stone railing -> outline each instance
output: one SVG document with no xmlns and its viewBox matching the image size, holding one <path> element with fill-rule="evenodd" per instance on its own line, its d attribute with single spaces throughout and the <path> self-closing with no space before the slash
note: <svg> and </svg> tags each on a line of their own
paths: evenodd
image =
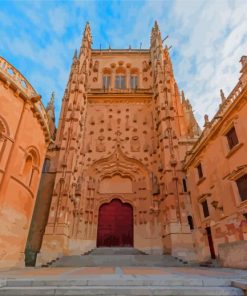
<svg viewBox="0 0 247 296">
<path fill-rule="evenodd" d="M 0 72 L 1 72 L 9 79 L 17 85 L 26 95 L 30 97 L 34 95 L 36 95 L 36 93 L 34 89 L 24 76 L 14 67 L 9 63 L 2 57 L 0 57 Z"/>
<path fill-rule="evenodd" d="M 232 104 L 239 96 L 241 93 L 245 88 L 241 82 L 238 82 L 237 84 L 225 100 L 225 101 L 221 103 L 218 110 L 210 122 L 210 127 L 214 126 L 223 116 L 228 109 Z"/>
<path fill-rule="evenodd" d="M 9 63 L 2 57 L 0 57 L 0 73 L 5 77 L 6 81 L 8 81 L 13 84 L 14 84 L 15 88 L 17 88 L 29 99 L 30 99 L 33 105 L 32 109 L 39 121 L 43 128 L 45 135 L 47 141 L 48 141 L 50 137 L 48 121 L 46 111 L 40 99 L 41 97 L 35 90 L 23 75 L 13 66 Z"/>
<path fill-rule="evenodd" d="M 244 90 L 245 92 L 247 88 L 247 84 L 243 84 L 240 80 L 225 100 L 219 105 L 219 109 L 218 110 L 212 119 L 212 120 L 205 123 L 205 127 L 202 133 L 197 142 L 190 152 L 189 154 L 194 154 L 197 149 L 210 134 L 222 119 L 226 113 L 227 111 L 234 102 L 240 95 Z"/>
</svg>

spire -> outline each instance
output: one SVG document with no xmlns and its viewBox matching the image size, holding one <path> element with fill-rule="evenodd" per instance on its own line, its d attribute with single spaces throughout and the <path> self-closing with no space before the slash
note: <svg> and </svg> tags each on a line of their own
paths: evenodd
<svg viewBox="0 0 247 296">
<path fill-rule="evenodd" d="M 181 93 L 182 99 L 182 103 L 184 103 L 184 105 L 186 101 L 183 89 Z"/>
<path fill-rule="evenodd" d="M 222 103 L 224 103 L 226 99 L 225 95 L 222 89 L 220 89 L 220 92 Z"/>
<path fill-rule="evenodd" d="M 46 109 L 48 121 L 49 127 L 50 132 L 52 139 L 55 139 L 56 130 L 55 123 L 55 103 L 54 105 L 55 99 L 55 92 L 53 91 L 51 95 L 50 100 L 47 105 Z"/>
<path fill-rule="evenodd" d="M 82 42 L 80 50 L 80 56 L 84 50 L 91 49 L 92 41 L 91 29 L 90 28 L 89 22 L 87 22 L 85 27 L 83 35 Z"/>
<path fill-rule="evenodd" d="M 157 22 L 155 19 L 154 27 L 152 28 L 151 37 L 151 47 L 156 46 L 154 47 L 161 46 L 162 46 L 162 40 L 160 30 Z"/>
<path fill-rule="evenodd" d="M 74 58 L 74 60 L 77 59 L 77 49 L 75 49 L 73 60 Z"/>
<path fill-rule="evenodd" d="M 54 90 L 51 94 L 50 100 L 47 105 L 46 110 L 48 113 L 48 110 L 54 110 L 55 109 L 54 104 L 55 98 L 55 94 Z"/>
</svg>

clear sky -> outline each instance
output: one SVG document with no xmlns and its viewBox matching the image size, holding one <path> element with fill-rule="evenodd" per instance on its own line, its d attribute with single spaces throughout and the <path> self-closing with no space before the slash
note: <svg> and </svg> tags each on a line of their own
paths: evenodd
<svg viewBox="0 0 247 296">
<path fill-rule="evenodd" d="M 22 73 L 42 96 L 43 103 L 46 105 L 53 90 L 56 94 L 56 117 L 58 118 L 63 94 L 68 78 L 74 50 L 80 48 L 82 34 L 86 21 L 90 22 L 93 38 L 93 47 L 111 48 L 139 48 L 142 42 L 142 48 L 149 48 L 150 32 L 155 20 L 158 21 L 163 38 L 168 34 L 167 45 L 172 45 L 171 54 L 175 74 L 180 90 L 184 90 L 186 96 L 191 100 L 195 114 L 201 126 L 203 122 L 203 116 L 206 112 L 211 119 L 220 102 L 220 89 L 222 88 L 227 96 L 238 80 L 240 67 L 239 59 L 243 55 L 247 55 L 247 0 L 172 0 L 168 1 L 148 0 L 76 1 L 20 0 L 16 1 L 6 0 L 0 0 L 0 55 L 4 57 Z"/>
</svg>

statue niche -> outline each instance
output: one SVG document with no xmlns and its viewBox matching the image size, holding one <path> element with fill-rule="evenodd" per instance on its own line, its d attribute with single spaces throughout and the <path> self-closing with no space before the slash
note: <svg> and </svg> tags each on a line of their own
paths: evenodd
<svg viewBox="0 0 247 296">
<path fill-rule="evenodd" d="M 105 136 L 99 136 L 96 142 L 96 151 L 99 152 L 105 152 L 106 148 L 105 149 L 105 144 L 103 143 L 104 137 Z"/>
<path fill-rule="evenodd" d="M 160 187 L 157 176 L 152 173 L 151 173 L 152 189 L 152 194 L 155 195 L 159 195 L 160 193 Z"/>
<path fill-rule="evenodd" d="M 140 150 L 140 144 L 139 137 L 137 136 L 133 136 L 131 140 L 131 144 L 130 142 L 131 147 L 131 151 L 134 152 L 139 152 Z"/>
</svg>

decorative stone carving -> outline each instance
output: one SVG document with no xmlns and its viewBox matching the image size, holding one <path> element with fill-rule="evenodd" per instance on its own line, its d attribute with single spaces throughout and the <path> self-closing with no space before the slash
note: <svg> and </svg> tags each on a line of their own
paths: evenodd
<svg viewBox="0 0 247 296">
<path fill-rule="evenodd" d="M 146 142 L 143 146 L 143 150 L 144 152 L 148 152 L 149 150 L 149 146 Z"/>
<path fill-rule="evenodd" d="M 104 136 L 99 136 L 96 143 L 96 151 L 99 152 L 104 152 L 106 150 L 105 145 L 103 142 L 104 138 Z"/>
<path fill-rule="evenodd" d="M 133 136 L 130 143 L 131 147 L 131 151 L 134 152 L 139 152 L 140 150 L 140 144 L 139 137 L 137 136 Z"/>
<path fill-rule="evenodd" d="M 160 194 L 160 187 L 159 185 L 157 176 L 152 173 L 151 174 L 151 179 L 152 189 L 152 193 L 153 195 L 157 195 Z"/>
</svg>

